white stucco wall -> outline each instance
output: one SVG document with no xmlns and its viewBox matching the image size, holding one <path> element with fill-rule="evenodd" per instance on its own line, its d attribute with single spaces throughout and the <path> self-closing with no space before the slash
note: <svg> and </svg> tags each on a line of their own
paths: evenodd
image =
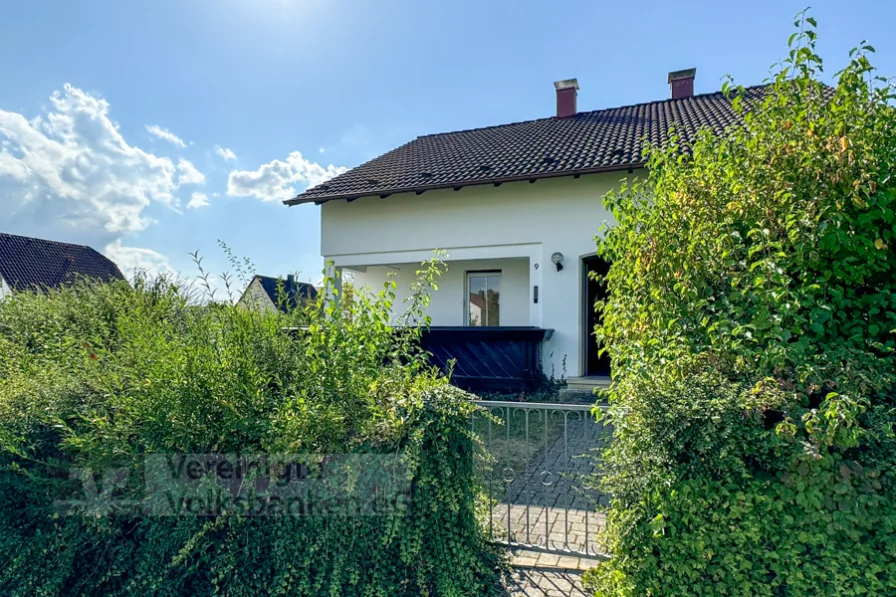
<svg viewBox="0 0 896 597">
<path fill-rule="evenodd" d="M 434 326 L 465 326 L 465 310 L 467 306 L 466 287 L 466 271 L 501 270 L 500 325 L 505 326 L 530 326 L 529 289 L 529 259 L 517 258 L 512 259 L 499 259 L 448 261 L 446 270 L 438 281 L 439 290 L 432 294 L 428 312 Z M 419 262 L 382 267 L 369 267 L 363 272 L 353 272 L 353 283 L 356 288 L 368 287 L 378 292 L 383 286 L 390 272 L 394 273 L 394 279 L 397 285 L 396 294 L 397 311 L 402 309 L 401 305 L 410 293 L 409 287 L 420 267 Z"/>
<path fill-rule="evenodd" d="M 433 298 L 430 312 L 434 325 L 462 325 L 464 281 L 463 272 L 467 269 L 488 269 L 487 261 L 471 266 L 473 260 L 513 259 L 502 294 L 502 310 L 508 309 L 507 319 L 502 318 L 502 325 L 534 325 L 555 330 L 552 337 L 544 346 L 546 372 L 564 373 L 562 363 L 566 359 L 565 375 L 574 377 L 582 372 L 582 322 L 584 313 L 581 257 L 594 254 L 594 239 L 603 224 L 612 224 L 612 217 L 601 203 L 601 197 L 628 175 L 623 172 L 540 180 L 535 183 L 524 182 L 465 187 L 458 191 L 448 190 L 428 191 L 420 196 L 411 193 L 346 201 L 330 201 L 321 206 L 322 255 L 339 267 L 368 269 L 356 275 L 356 280 L 380 285 L 386 270 L 367 266 L 396 265 L 401 273 L 401 264 L 418 263 L 438 248 L 449 252 L 449 271 Z M 564 254 L 563 270 L 558 272 L 550 260 L 555 251 Z M 533 303 L 533 288 L 539 285 L 539 303 Z M 523 276 L 520 267 L 525 261 L 527 276 Z"/>
<path fill-rule="evenodd" d="M 11 290 L 10 288 L 2 277 L 0 277 L 0 300 L 7 296 L 11 295 Z"/>
</svg>

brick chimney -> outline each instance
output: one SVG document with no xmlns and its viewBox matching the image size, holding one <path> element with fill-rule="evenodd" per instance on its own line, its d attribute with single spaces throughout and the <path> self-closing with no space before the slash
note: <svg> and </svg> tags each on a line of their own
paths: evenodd
<svg viewBox="0 0 896 597">
<path fill-rule="evenodd" d="M 554 82 L 557 98 L 557 118 L 563 118 L 573 116 L 577 113 L 577 93 L 579 86 L 576 78 Z"/>
<path fill-rule="evenodd" d="M 676 99 L 690 97 L 694 96 L 694 81 L 696 73 L 696 68 L 681 70 L 668 73 L 668 82 L 670 86 L 672 99 Z"/>
</svg>

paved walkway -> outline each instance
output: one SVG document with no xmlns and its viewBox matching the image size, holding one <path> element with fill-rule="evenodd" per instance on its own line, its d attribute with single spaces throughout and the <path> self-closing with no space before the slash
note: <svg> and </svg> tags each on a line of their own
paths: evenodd
<svg viewBox="0 0 896 597">
<path fill-rule="evenodd" d="M 514 568 L 510 578 L 505 583 L 506 597 L 591 597 L 582 587 L 582 571 L 577 571 L 558 569 Z"/>
</svg>

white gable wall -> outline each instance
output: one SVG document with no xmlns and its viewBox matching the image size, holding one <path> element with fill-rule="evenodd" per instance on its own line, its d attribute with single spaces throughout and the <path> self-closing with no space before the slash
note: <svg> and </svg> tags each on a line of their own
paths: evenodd
<svg viewBox="0 0 896 597">
<path fill-rule="evenodd" d="M 237 304 L 249 309 L 262 312 L 269 312 L 276 311 L 277 307 L 264 289 L 261 283 L 257 278 L 253 278 L 251 283 L 244 292 Z"/>
<path fill-rule="evenodd" d="M 4 280 L 2 276 L 0 276 L 0 300 L 7 296 L 11 295 L 11 289 Z"/>
<path fill-rule="evenodd" d="M 582 322 L 584 313 L 581 258 L 595 253 L 594 239 L 601 227 L 614 221 L 601 202 L 601 197 L 628 175 L 624 172 L 538 180 L 539 181 L 465 187 L 458 191 L 452 189 L 392 195 L 386 198 L 366 197 L 349 203 L 342 200 L 326 202 L 321 209 L 322 255 L 339 267 L 367 269 L 355 279 L 378 289 L 389 269 L 366 267 L 372 265 L 389 265 L 401 268 L 401 264 L 418 263 L 434 249 L 446 249 L 450 260 L 472 261 L 515 258 L 507 273 L 502 292 L 502 325 L 534 325 L 555 330 L 551 339 L 544 344 L 545 370 L 561 374 L 565 358 L 567 376 L 577 376 L 582 370 Z M 489 269 L 486 261 L 472 265 L 448 262 L 449 272 L 432 301 L 430 312 L 434 325 L 463 325 L 464 269 Z M 558 272 L 550 259 L 555 251 L 564 254 L 564 269 Z M 533 285 L 539 285 L 539 304 L 533 302 Z M 527 276 L 519 269 L 525 261 Z M 407 285 L 403 274 L 400 287 Z"/>
</svg>

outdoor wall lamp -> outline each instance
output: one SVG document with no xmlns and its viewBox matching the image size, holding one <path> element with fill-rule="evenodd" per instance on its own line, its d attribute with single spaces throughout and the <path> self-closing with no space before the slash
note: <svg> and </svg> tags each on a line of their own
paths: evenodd
<svg viewBox="0 0 896 597">
<path fill-rule="evenodd" d="M 551 260 L 555 265 L 558 272 L 563 269 L 563 265 L 562 265 L 564 257 L 562 253 L 558 252 L 552 253 Z"/>
</svg>

